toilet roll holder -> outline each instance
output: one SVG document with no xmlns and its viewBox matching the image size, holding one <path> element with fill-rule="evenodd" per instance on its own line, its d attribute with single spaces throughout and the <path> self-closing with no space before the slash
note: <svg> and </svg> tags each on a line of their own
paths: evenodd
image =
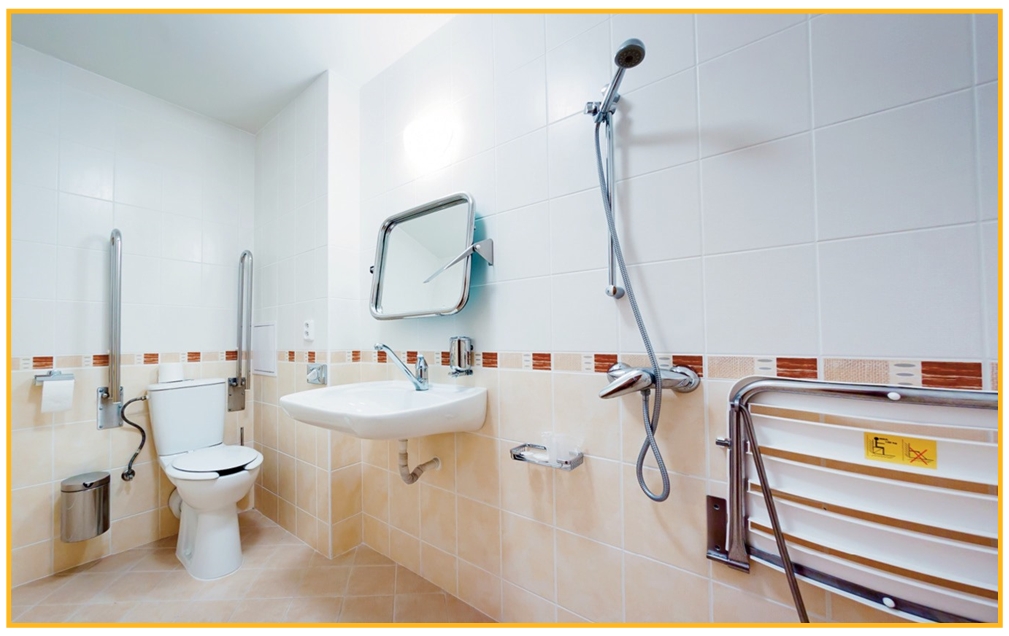
<svg viewBox="0 0 1009 636">
<path fill-rule="evenodd" d="M 74 380 L 74 375 L 71 373 L 66 373 L 55 369 L 43 374 L 34 375 L 34 386 L 42 386 L 45 382 L 54 381 L 63 381 Z"/>
</svg>

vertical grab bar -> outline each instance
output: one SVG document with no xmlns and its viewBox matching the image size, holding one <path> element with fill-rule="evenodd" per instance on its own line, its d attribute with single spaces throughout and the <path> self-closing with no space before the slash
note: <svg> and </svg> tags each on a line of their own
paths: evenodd
<svg viewBox="0 0 1009 636">
<path fill-rule="evenodd" d="M 97 423 L 99 429 L 121 427 L 123 423 L 121 418 L 122 400 L 121 371 L 121 299 L 122 277 L 122 237 L 119 229 L 113 229 L 110 236 L 110 303 L 109 342 L 110 346 L 109 361 L 109 386 L 97 389 Z"/>
<path fill-rule="evenodd" d="M 245 410 L 245 392 L 247 388 L 251 369 L 252 304 L 253 276 L 253 256 L 250 250 L 246 250 L 241 253 L 239 264 L 239 281 L 237 333 L 238 340 L 236 364 L 236 376 L 228 380 L 228 411 Z M 244 361 L 246 357 L 250 357 L 248 361 Z"/>
</svg>

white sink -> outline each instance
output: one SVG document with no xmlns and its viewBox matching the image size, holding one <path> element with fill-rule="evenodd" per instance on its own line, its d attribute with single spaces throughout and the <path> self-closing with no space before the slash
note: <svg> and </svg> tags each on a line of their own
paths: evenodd
<svg viewBox="0 0 1009 636">
<path fill-rule="evenodd" d="M 417 391 L 409 381 L 386 381 L 350 384 L 289 394 L 280 398 L 280 405 L 289 416 L 299 421 L 365 439 L 405 439 L 451 432 L 469 432 L 478 430 L 484 424 L 487 400 L 485 388 L 438 384 L 431 384 L 427 391 Z"/>
</svg>

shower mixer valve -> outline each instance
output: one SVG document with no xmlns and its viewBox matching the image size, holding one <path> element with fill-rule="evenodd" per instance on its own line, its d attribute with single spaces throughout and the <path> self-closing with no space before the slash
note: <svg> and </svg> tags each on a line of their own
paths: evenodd
<svg viewBox="0 0 1009 636">
<path fill-rule="evenodd" d="M 635 392 L 650 390 L 656 386 L 653 370 L 649 368 L 634 368 L 624 363 L 618 362 L 609 368 L 607 374 L 610 384 L 600 391 L 599 398 L 613 398 Z M 669 389 L 681 393 L 691 392 L 697 388 L 700 382 L 699 375 L 688 367 L 676 365 L 670 368 L 661 368 L 661 389 Z"/>
</svg>

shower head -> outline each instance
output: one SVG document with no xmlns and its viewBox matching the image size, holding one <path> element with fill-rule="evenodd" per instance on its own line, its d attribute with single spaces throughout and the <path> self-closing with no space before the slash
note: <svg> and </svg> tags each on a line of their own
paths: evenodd
<svg viewBox="0 0 1009 636">
<path fill-rule="evenodd" d="M 631 38 L 622 43 L 615 56 L 614 61 L 617 66 L 625 69 L 634 67 L 641 63 L 645 56 L 645 48 L 643 43 L 639 40 L 635 38 Z"/>
<path fill-rule="evenodd" d="M 619 98 L 617 91 L 621 82 L 625 70 L 639 65 L 645 57 L 645 46 L 639 39 L 631 38 L 622 43 L 615 56 L 614 60 L 618 68 L 612 80 L 606 89 L 602 101 L 597 109 L 590 112 L 595 115 L 595 122 L 600 122 L 609 117 L 615 108 L 615 104 Z"/>
</svg>

